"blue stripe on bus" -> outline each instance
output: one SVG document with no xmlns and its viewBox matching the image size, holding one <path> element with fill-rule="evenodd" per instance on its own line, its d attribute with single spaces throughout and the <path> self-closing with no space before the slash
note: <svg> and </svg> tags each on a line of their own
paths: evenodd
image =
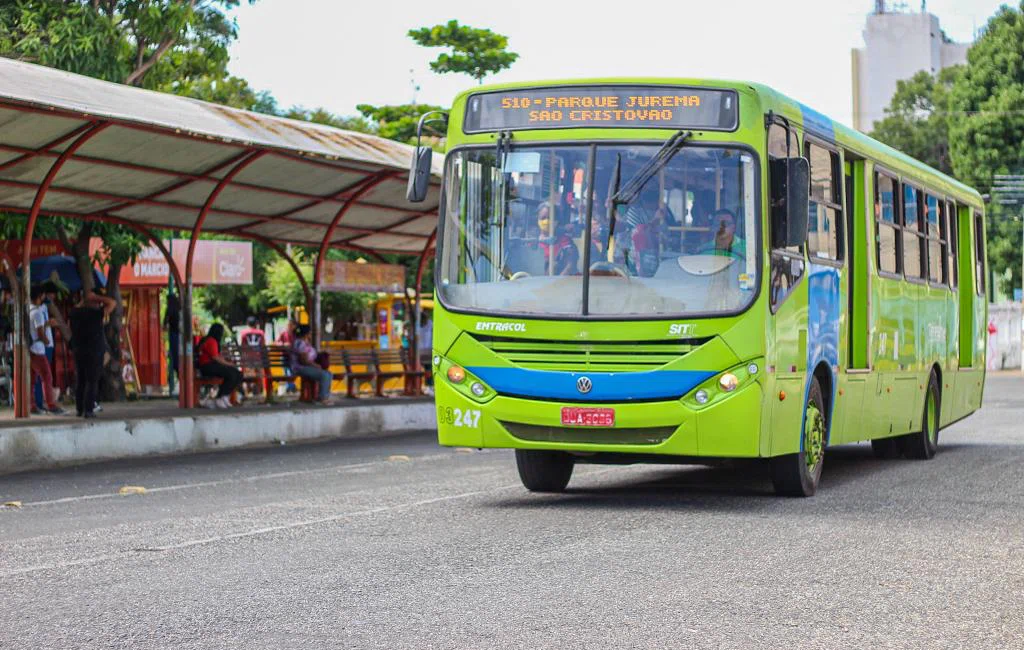
<svg viewBox="0 0 1024 650">
<path fill-rule="evenodd" d="M 832 266 L 810 263 L 808 270 L 808 304 L 807 369 L 810 374 L 821 363 L 827 364 L 832 378 L 832 395 L 828 403 L 835 405 L 835 394 L 838 382 L 837 371 L 839 360 L 840 283 L 841 277 L 838 269 Z M 826 432 L 826 444 L 830 435 L 831 425 Z M 831 424 L 831 413 L 826 413 L 826 419 Z M 808 377 L 806 384 L 809 392 L 810 381 Z"/>
<path fill-rule="evenodd" d="M 809 130 L 813 133 L 831 140 L 835 140 L 835 128 L 832 120 L 824 115 L 802 104 L 800 104 L 805 129 Z"/>
<path fill-rule="evenodd" d="M 467 369 L 500 394 L 546 399 L 555 399 L 571 401 L 607 402 L 680 398 L 706 380 L 714 376 L 717 372 L 689 370 L 669 370 L 613 373 L 605 372 L 565 372 L 499 367 L 468 367 Z M 587 376 L 593 384 L 590 393 L 581 393 L 576 386 L 577 378 Z"/>
</svg>

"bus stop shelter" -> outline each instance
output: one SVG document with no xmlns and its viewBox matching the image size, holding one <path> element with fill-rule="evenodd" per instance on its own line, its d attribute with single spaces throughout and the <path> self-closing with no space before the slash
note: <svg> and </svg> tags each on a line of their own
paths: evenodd
<svg viewBox="0 0 1024 650">
<path fill-rule="evenodd" d="M 34 229 L 40 215 L 116 223 L 135 230 L 162 249 L 182 294 L 182 332 L 190 332 L 193 261 L 197 241 L 202 233 L 230 235 L 263 243 L 287 258 L 304 287 L 317 343 L 321 323 L 320 294 L 327 249 L 349 249 L 380 260 L 382 253 L 418 255 L 417 297 L 424 266 L 434 246 L 440 191 L 440 162 L 435 163 L 435 180 L 425 203 L 409 204 L 404 197 L 413 147 L 375 136 L 251 112 L 94 79 L 0 57 L 0 212 L 28 215 L 22 258 L 6 263 L 29 267 Z M 15 308 L 15 415 L 29 416 L 28 336 L 22 308 Z M 193 368 L 191 336 L 183 336 L 179 364 L 182 380 L 179 404 L 193 408 Z M 190 232 L 186 264 L 178 266 L 153 229 L 171 229 Z M 285 243 L 318 248 L 311 288 L 285 251 Z M 30 290 L 27 273 L 15 295 L 16 307 L 24 307 Z"/>
</svg>

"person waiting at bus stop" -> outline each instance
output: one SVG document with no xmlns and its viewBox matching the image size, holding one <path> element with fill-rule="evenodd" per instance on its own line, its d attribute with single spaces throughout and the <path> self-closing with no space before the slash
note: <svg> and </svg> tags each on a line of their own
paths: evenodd
<svg viewBox="0 0 1024 650">
<path fill-rule="evenodd" d="M 94 418 L 97 405 L 98 386 L 107 345 L 103 330 L 104 321 L 116 307 L 116 300 L 86 290 L 70 312 L 71 345 L 74 357 L 76 380 L 75 394 L 76 412 L 79 417 Z"/>
<path fill-rule="evenodd" d="M 332 404 L 330 397 L 332 375 L 330 371 L 322 367 L 318 362 L 317 352 L 309 340 L 311 328 L 307 325 L 299 325 L 294 332 L 294 342 L 291 349 L 291 364 L 292 374 L 307 379 L 317 382 L 318 388 L 317 401 L 324 406 Z"/>
<path fill-rule="evenodd" d="M 57 405 L 53 383 L 50 363 L 46 355 L 46 346 L 53 343 L 51 326 L 56 324 L 42 307 L 48 292 L 38 285 L 31 288 L 30 296 L 31 304 L 29 315 L 29 330 L 31 342 L 30 349 L 30 363 L 33 381 L 38 379 L 41 383 L 41 389 L 43 394 L 45 411 L 55 414 L 63 414 L 64 410 Z M 41 411 L 33 406 L 33 412 L 37 413 Z"/>
<path fill-rule="evenodd" d="M 210 326 L 206 336 L 201 339 L 198 344 L 198 369 L 203 377 L 218 377 L 222 379 L 216 398 L 208 401 L 202 405 L 208 408 L 231 408 L 230 395 L 240 384 L 242 380 L 242 372 L 222 356 L 220 350 L 224 334 L 224 326 L 218 322 Z"/>
</svg>

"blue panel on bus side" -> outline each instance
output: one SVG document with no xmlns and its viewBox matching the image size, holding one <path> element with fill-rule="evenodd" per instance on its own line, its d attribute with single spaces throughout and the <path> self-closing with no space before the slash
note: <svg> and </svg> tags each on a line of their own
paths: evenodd
<svg viewBox="0 0 1024 650">
<path fill-rule="evenodd" d="M 564 372 L 513 368 L 472 366 L 467 369 L 500 394 L 505 395 L 570 401 L 609 402 L 662 399 L 678 399 L 717 373 L 712 371 L 672 370 L 611 373 L 607 372 Z M 577 380 L 582 377 L 589 378 L 591 385 L 589 392 L 582 394 L 577 385 Z"/>
<path fill-rule="evenodd" d="M 834 141 L 835 137 L 834 126 L 832 120 L 824 115 L 800 103 L 801 112 L 803 116 L 804 124 L 805 129 Z"/>
<path fill-rule="evenodd" d="M 811 263 L 808 269 L 808 302 L 807 373 L 812 373 L 817 365 L 823 362 L 828 365 L 832 378 L 832 396 L 828 403 L 835 404 L 835 393 L 838 383 L 840 304 L 840 272 L 838 268 L 826 265 Z M 831 414 L 827 418 L 831 423 Z M 808 390 L 811 382 L 807 382 Z"/>
</svg>

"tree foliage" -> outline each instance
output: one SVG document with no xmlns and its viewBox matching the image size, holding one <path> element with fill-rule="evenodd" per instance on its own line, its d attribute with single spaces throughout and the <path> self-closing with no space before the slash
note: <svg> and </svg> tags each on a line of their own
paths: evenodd
<svg viewBox="0 0 1024 650">
<path fill-rule="evenodd" d="M 306 306 L 306 299 L 302 286 L 290 264 L 278 255 L 266 268 L 267 286 L 261 293 L 268 299 L 277 304 L 287 306 Z M 321 311 L 325 315 L 339 320 L 358 315 L 370 304 L 371 294 L 361 293 L 349 293 L 323 292 L 321 296 Z M 313 261 L 315 253 L 310 254 L 298 249 L 293 249 L 293 258 L 311 288 L 313 281 Z M 354 255 L 346 251 L 332 250 L 328 250 L 328 259 L 353 259 Z"/>
<path fill-rule="evenodd" d="M 377 134 L 382 137 L 410 144 L 415 142 L 417 125 L 421 116 L 429 112 L 445 110 L 438 106 L 423 104 L 413 104 L 382 106 L 375 106 L 367 104 L 359 104 L 356 108 L 364 117 L 371 121 Z"/>
<path fill-rule="evenodd" d="M 1024 76 L 1024 2 L 1016 8 L 1003 5 L 988 22 L 981 36 L 969 50 L 967 65 L 953 86 L 951 102 L 950 136 L 952 165 L 957 177 L 984 193 L 991 192 L 995 175 L 1024 174 Z M 997 276 L 1010 278 L 1001 282 L 1000 287 L 1007 294 L 1020 285 L 1022 236 L 1019 218 L 1024 205 L 1005 206 L 993 201 L 989 208 L 988 223 L 988 253 L 990 265 Z"/>
<path fill-rule="evenodd" d="M 874 124 L 873 137 L 949 175 L 953 172 L 950 156 L 949 129 L 949 115 L 952 86 L 962 70 L 962 65 L 941 70 L 936 76 L 922 70 L 909 79 L 897 82 L 897 88 L 889 106 L 885 109 L 886 117 Z"/>
<path fill-rule="evenodd" d="M 487 29 L 481 29 L 459 24 L 457 20 L 450 20 L 449 23 L 409 30 L 408 36 L 421 45 L 427 47 L 444 47 L 452 49 L 450 53 L 443 52 L 429 65 L 435 73 L 462 73 L 467 74 L 479 83 L 489 74 L 509 68 L 520 56 L 516 53 L 507 51 L 508 43 L 507 37 Z"/>
</svg>

